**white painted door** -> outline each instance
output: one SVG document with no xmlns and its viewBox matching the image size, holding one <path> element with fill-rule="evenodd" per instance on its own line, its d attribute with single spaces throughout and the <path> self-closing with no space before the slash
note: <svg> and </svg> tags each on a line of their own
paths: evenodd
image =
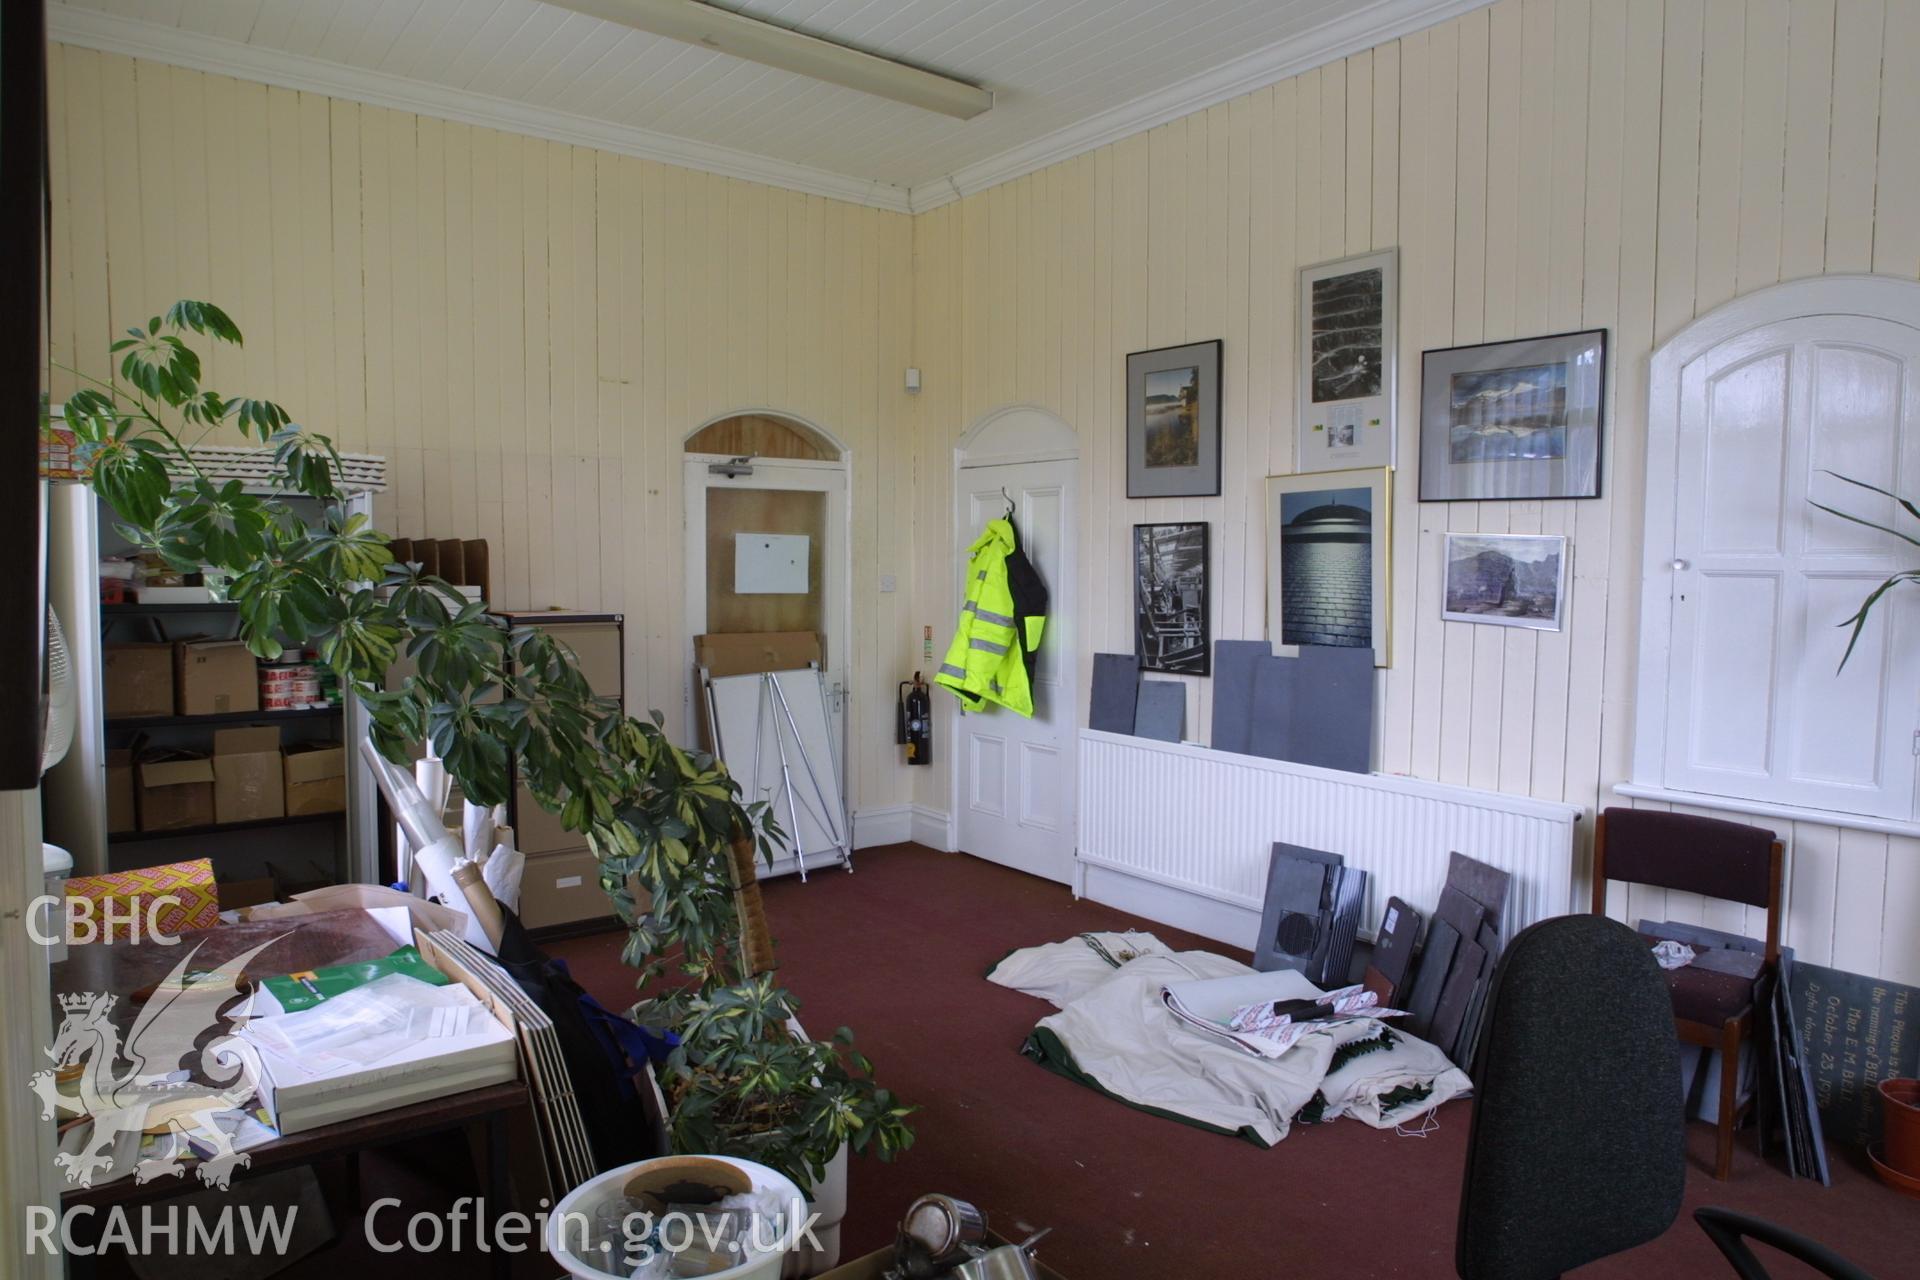
<svg viewBox="0 0 1920 1280">
<path fill-rule="evenodd" d="M 1030 720 L 999 707 L 955 716 L 957 842 L 961 851 L 1051 880 L 1070 883 L 1075 842 L 1076 746 L 1074 511 L 1075 461 L 1053 461 L 963 468 L 959 471 L 956 542 L 963 577 L 965 552 L 988 521 L 1004 515 L 1010 497 L 1023 548 L 1050 592 L 1048 622 L 1038 654 L 1033 689 L 1035 712 Z M 946 706 L 958 709 L 957 699 L 941 691 Z"/>
<path fill-rule="evenodd" d="M 1913 813 L 1916 754 L 1920 752 L 1920 594 L 1904 588 L 1882 599 L 1845 668 L 1839 669 L 1850 629 L 1842 624 L 1887 575 L 1920 561 L 1911 545 L 1815 509 L 1813 501 L 1915 533 L 1920 526 L 1886 499 L 1836 479 L 1830 471 L 1912 496 L 1920 483 L 1920 330 L 1861 316 L 1810 316 L 1757 328 L 1708 350 L 1681 370 L 1665 785 L 1679 789 L 1896 818 Z"/>
</svg>

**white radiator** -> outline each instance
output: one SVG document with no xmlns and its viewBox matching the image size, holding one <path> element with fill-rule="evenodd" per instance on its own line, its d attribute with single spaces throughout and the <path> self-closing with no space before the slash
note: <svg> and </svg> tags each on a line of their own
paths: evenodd
<svg viewBox="0 0 1920 1280">
<path fill-rule="evenodd" d="M 1457 851 L 1511 873 L 1513 879 L 1501 936 L 1505 940 L 1530 923 L 1572 910 L 1573 833 L 1580 811 L 1573 806 L 1396 776 L 1356 774 L 1083 729 L 1079 754 L 1079 837 L 1075 887 L 1079 895 L 1238 946 L 1251 948 L 1258 930 L 1272 843 L 1281 841 L 1342 854 L 1349 864 L 1370 872 L 1362 936 L 1371 936 L 1390 896 L 1399 896 L 1431 918 L 1445 880 L 1449 851 Z"/>
</svg>

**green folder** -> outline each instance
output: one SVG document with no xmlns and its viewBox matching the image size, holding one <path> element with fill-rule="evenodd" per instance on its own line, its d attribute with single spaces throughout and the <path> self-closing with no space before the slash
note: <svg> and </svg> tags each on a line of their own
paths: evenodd
<svg viewBox="0 0 1920 1280">
<path fill-rule="evenodd" d="M 447 985 L 451 980 L 424 961 L 414 946 L 406 945 L 377 960 L 330 966 L 265 979 L 262 984 L 279 1002 L 284 1012 L 296 1012 L 316 1006 L 328 999 L 389 975 L 401 974 L 438 986 Z"/>
</svg>

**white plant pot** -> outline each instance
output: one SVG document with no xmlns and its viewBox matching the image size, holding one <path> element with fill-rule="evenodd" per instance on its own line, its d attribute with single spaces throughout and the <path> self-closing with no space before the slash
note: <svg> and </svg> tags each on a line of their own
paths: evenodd
<svg viewBox="0 0 1920 1280">
<path fill-rule="evenodd" d="M 655 1162 L 642 1161 L 607 1171 L 588 1180 L 561 1199 L 545 1222 L 544 1242 L 547 1254 L 577 1280 L 619 1280 L 573 1253 L 567 1246 L 580 1244 L 579 1227 L 567 1228 L 569 1215 L 579 1215 L 591 1221 L 593 1207 L 615 1196 L 636 1172 Z M 711 1276 L 709 1280 L 779 1280 L 790 1273 L 782 1269 L 792 1256 L 796 1223 L 790 1222 L 778 1248 Z M 782 1174 L 766 1166 L 730 1156 L 710 1157 L 734 1166 L 749 1176 L 755 1188 L 771 1188 L 779 1193 L 783 1202 L 796 1203 L 801 1199 L 798 1187 Z"/>
<path fill-rule="evenodd" d="M 819 1216 L 812 1226 L 812 1242 L 803 1238 L 786 1258 L 781 1280 L 802 1280 L 834 1267 L 839 1262 L 841 1224 L 847 1209 L 848 1147 L 844 1142 L 827 1167 L 825 1175 L 814 1187 L 806 1211 Z"/>
</svg>

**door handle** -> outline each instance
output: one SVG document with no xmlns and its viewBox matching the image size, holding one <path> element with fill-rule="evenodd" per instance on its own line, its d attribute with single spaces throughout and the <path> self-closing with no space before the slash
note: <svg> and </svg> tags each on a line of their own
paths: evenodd
<svg viewBox="0 0 1920 1280">
<path fill-rule="evenodd" d="M 1683 572 L 1690 568 L 1690 562 L 1681 558 L 1675 558 L 1670 563 L 1670 568 L 1676 572 Z"/>
</svg>

